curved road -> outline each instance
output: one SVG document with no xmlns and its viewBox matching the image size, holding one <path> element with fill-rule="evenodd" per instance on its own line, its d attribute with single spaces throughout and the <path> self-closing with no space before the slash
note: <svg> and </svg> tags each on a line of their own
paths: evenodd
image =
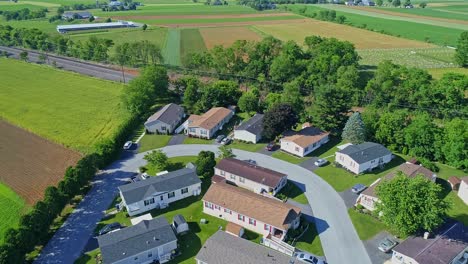
<svg viewBox="0 0 468 264">
<path fill-rule="evenodd" d="M 349 263 L 370 264 L 370 259 L 352 224 L 343 201 L 333 188 L 321 178 L 312 172 L 299 166 L 261 154 L 234 149 L 234 154 L 240 159 L 255 159 L 259 165 L 288 174 L 288 178 L 302 185 L 313 211 L 317 228 L 328 263 L 333 264 Z M 35 263 L 72 263 L 81 255 L 97 224 L 104 215 L 104 211 L 109 207 L 117 193 L 117 187 L 122 184 L 130 175 L 147 162 L 143 158 L 146 152 L 141 153 L 116 161 L 107 169 L 96 176 L 91 190 L 45 247 Z M 208 150 L 217 153 L 218 149 L 217 145 L 174 145 L 161 148 L 169 157 L 184 156 L 195 156 L 202 150 Z"/>
</svg>

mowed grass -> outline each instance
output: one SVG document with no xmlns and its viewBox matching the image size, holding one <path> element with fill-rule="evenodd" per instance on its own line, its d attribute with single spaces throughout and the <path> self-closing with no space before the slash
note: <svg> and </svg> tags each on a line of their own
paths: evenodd
<svg viewBox="0 0 468 264">
<path fill-rule="evenodd" d="M 324 254 L 320 239 L 318 235 L 318 233 L 314 224 L 313 223 L 309 223 L 309 227 L 306 232 L 302 235 L 302 237 L 297 240 L 295 246 L 297 248 L 316 255 L 323 256 L 324 256 Z"/>
<path fill-rule="evenodd" d="M 143 152 L 154 149 L 160 148 L 166 146 L 172 136 L 170 135 L 163 135 L 149 134 L 145 134 L 139 143 L 139 147 L 138 152 Z"/>
<path fill-rule="evenodd" d="M 182 64 L 183 63 L 189 59 L 191 54 L 196 53 L 200 53 L 206 51 L 206 47 L 203 39 L 198 29 L 182 29 L 181 32 L 180 56 Z"/>
<path fill-rule="evenodd" d="M 164 60 L 165 64 L 180 66 L 181 64 L 180 52 L 181 38 L 181 30 L 176 28 L 169 28 L 168 31 L 166 42 L 164 48 L 162 49 L 162 53 Z"/>
<path fill-rule="evenodd" d="M 398 13 L 405 14 L 416 15 L 421 16 L 425 16 L 433 18 L 438 18 L 458 20 L 463 20 L 468 21 L 468 12 L 465 14 L 463 14 L 459 11 L 461 13 L 448 12 L 444 10 L 442 10 L 438 8 L 431 8 L 429 3 L 429 6 L 426 8 L 414 8 L 410 9 L 404 8 L 378 8 L 378 9 L 389 12 L 395 12 L 397 15 Z M 458 10 L 462 9 L 459 5 L 457 9 Z"/>
<path fill-rule="evenodd" d="M 369 215 L 357 212 L 355 209 L 351 208 L 348 211 L 348 212 L 352 222 L 361 240 L 366 240 L 370 239 L 382 231 L 386 230 L 386 226 L 383 223 Z"/>
<path fill-rule="evenodd" d="M 0 84 L 0 116 L 9 122 L 53 141 L 82 152 L 86 152 L 92 150 L 94 144 L 112 135 L 126 117 L 125 112 L 120 104 L 120 97 L 122 90 L 122 85 L 113 82 L 105 81 L 55 69 L 50 67 L 33 64 L 11 59 L 1 58 L 0 63 L 0 72 L 3 72 Z"/>
<path fill-rule="evenodd" d="M 12 190 L 4 184 L 0 183 L 0 213 L 1 217 L 0 226 L 0 244 L 4 243 L 3 242 L 5 232 L 8 228 L 12 228 L 17 227 L 19 223 L 19 219 L 22 214 L 26 209 L 25 201 Z"/>
</svg>

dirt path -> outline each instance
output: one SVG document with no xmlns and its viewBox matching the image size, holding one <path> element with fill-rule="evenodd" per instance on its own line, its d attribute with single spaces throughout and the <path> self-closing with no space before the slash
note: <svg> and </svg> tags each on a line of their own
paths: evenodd
<svg viewBox="0 0 468 264">
<path fill-rule="evenodd" d="M 117 19 L 127 20 L 144 19 L 212 19 L 235 18 L 246 18 L 269 17 L 293 16 L 296 14 L 288 13 L 267 13 L 265 14 L 230 14 L 218 15 L 212 14 L 214 15 L 151 15 L 129 16 L 120 16 L 114 17 Z"/>
</svg>

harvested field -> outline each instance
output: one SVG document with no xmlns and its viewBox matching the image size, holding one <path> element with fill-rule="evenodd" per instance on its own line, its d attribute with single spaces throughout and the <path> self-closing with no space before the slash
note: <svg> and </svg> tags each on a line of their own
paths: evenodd
<svg viewBox="0 0 468 264">
<path fill-rule="evenodd" d="M 23 198 L 28 205 L 32 205 L 37 201 L 43 198 L 44 190 L 51 185 L 55 186 L 62 178 L 67 167 L 74 165 L 81 157 L 79 153 L 65 148 L 61 146 L 10 124 L 4 121 L 0 121 L 0 129 L 1 133 L 0 142 L 0 181 L 7 185 L 20 196 Z"/>
<path fill-rule="evenodd" d="M 373 12 L 380 14 L 395 15 L 402 17 L 414 18 L 419 19 L 428 19 L 436 21 L 446 22 L 453 23 L 464 24 L 468 25 L 468 21 L 464 20 L 443 18 L 427 15 L 407 13 L 405 12 L 399 11 L 399 8 L 386 8 L 388 9 L 374 8 L 371 9 L 367 7 L 354 6 L 356 7 L 350 7 L 350 8 L 358 10 L 362 10 L 366 11 Z M 429 10 L 430 13 L 431 9 L 426 9 Z"/>
<path fill-rule="evenodd" d="M 151 15 L 129 16 L 120 16 L 114 18 L 124 20 L 149 19 L 216 19 L 239 18 L 245 18 L 268 17 L 273 17 L 290 16 L 295 14 L 287 13 L 267 13 L 263 14 L 229 14 L 219 15 L 215 14 L 199 15 L 155 15 L 157 16 Z"/>
<path fill-rule="evenodd" d="M 302 23 L 290 23 L 277 25 L 273 26 L 269 25 L 256 25 L 254 28 L 268 35 L 271 35 L 284 41 L 293 40 L 300 44 L 303 44 L 304 38 L 313 35 L 318 35 L 324 37 L 333 37 L 344 41 L 348 41 L 354 44 L 357 49 L 373 49 L 416 48 L 422 48 L 435 47 L 434 45 L 427 43 L 411 40 L 395 37 L 374 32 L 349 26 L 329 22 L 319 21 L 307 20 Z"/>
<path fill-rule="evenodd" d="M 237 40 L 259 41 L 263 38 L 253 31 L 246 27 L 218 27 L 214 28 L 207 28 L 199 29 L 207 48 L 210 49 L 217 45 L 229 46 L 233 44 Z"/>
<path fill-rule="evenodd" d="M 168 27 L 173 28 L 181 27 L 190 28 L 194 28 L 217 27 L 240 26 L 263 25 L 279 25 L 289 23 L 305 23 L 311 21 L 308 19 L 288 19 L 284 20 L 274 20 L 252 21 L 244 21 L 222 22 L 218 22 L 196 23 L 187 23 L 165 24 L 160 24 L 160 26 Z"/>
</svg>

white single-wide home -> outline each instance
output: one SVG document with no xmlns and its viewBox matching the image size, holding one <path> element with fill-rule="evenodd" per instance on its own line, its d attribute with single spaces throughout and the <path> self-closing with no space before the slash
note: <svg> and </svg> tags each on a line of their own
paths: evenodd
<svg viewBox="0 0 468 264">
<path fill-rule="evenodd" d="M 154 114 L 148 118 L 144 125 L 147 132 L 150 133 L 160 133 L 165 134 L 172 133 L 185 116 L 184 110 L 181 106 L 171 103 L 166 105 Z"/>
<path fill-rule="evenodd" d="M 376 168 L 382 168 L 386 164 L 392 160 L 393 156 L 390 150 L 379 144 L 371 142 L 366 142 L 356 145 L 349 145 L 335 153 L 335 162 L 341 165 L 342 167 L 355 174 L 360 174 L 365 172 L 370 171 Z"/>
<path fill-rule="evenodd" d="M 227 158 L 220 161 L 215 168 L 215 175 L 222 177 L 228 182 L 235 185 L 252 191 L 259 194 L 266 193 L 272 195 L 276 195 L 287 183 L 287 175 L 279 172 L 262 167 L 247 161 L 244 161 L 232 158 Z"/>
<path fill-rule="evenodd" d="M 263 126 L 263 119 L 264 115 L 262 114 L 255 114 L 254 116 L 247 121 L 244 122 L 239 125 L 234 131 L 234 139 L 253 143 L 257 143 L 262 138 Z"/>
<path fill-rule="evenodd" d="M 157 176 L 149 177 L 144 180 L 120 186 L 119 189 L 123 204 L 126 208 L 129 215 L 131 216 L 143 213 L 153 209 L 165 208 L 171 203 L 188 197 L 200 195 L 201 191 L 201 181 L 193 168 L 185 168 Z"/>
<path fill-rule="evenodd" d="M 112 263 L 121 264 L 136 263 L 134 264 L 160 263 L 164 263 L 168 261 L 172 258 L 172 252 L 177 249 L 177 239 L 170 225 L 164 217 L 159 217 L 151 220 L 144 220 L 135 225 L 121 229 L 117 231 L 108 233 L 97 237 L 98 242 L 104 264 L 110 264 Z"/>
<path fill-rule="evenodd" d="M 378 179 L 370 186 L 359 195 L 356 201 L 356 205 L 360 204 L 367 209 L 371 211 L 375 210 L 378 202 L 380 201 L 378 197 L 375 192 L 377 186 L 385 180 L 391 180 L 400 172 L 404 175 L 411 178 L 421 175 L 433 182 L 435 182 L 437 177 L 435 173 L 424 167 L 420 165 L 409 163 L 404 163 L 398 167 L 395 171 L 391 172 L 384 177 Z"/>
<path fill-rule="evenodd" d="M 468 176 L 466 176 L 462 178 L 461 179 L 460 185 L 458 191 L 458 195 L 464 202 L 464 203 L 468 205 Z"/>
<path fill-rule="evenodd" d="M 329 141 L 329 132 L 325 132 L 318 128 L 314 127 L 305 127 L 298 132 L 294 131 L 289 131 L 285 133 L 283 138 L 280 139 L 280 144 L 281 150 L 300 157 L 304 157 Z"/>
<path fill-rule="evenodd" d="M 185 129 L 185 133 L 189 136 L 201 138 L 210 139 L 215 135 L 217 131 L 222 129 L 225 124 L 228 123 L 234 114 L 234 111 L 223 107 L 216 107 L 211 109 L 202 115 L 190 115 L 188 119 L 184 124 Z"/>
<path fill-rule="evenodd" d="M 284 240 L 286 234 L 289 229 L 295 229 L 299 226 L 301 212 L 300 208 L 294 206 L 274 199 L 268 198 L 245 189 L 233 186 L 224 182 L 212 183 L 203 198 L 203 212 L 236 224 L 260 234 L 266 237 L 273 236 L 281 240 Z"/>
</svg>

